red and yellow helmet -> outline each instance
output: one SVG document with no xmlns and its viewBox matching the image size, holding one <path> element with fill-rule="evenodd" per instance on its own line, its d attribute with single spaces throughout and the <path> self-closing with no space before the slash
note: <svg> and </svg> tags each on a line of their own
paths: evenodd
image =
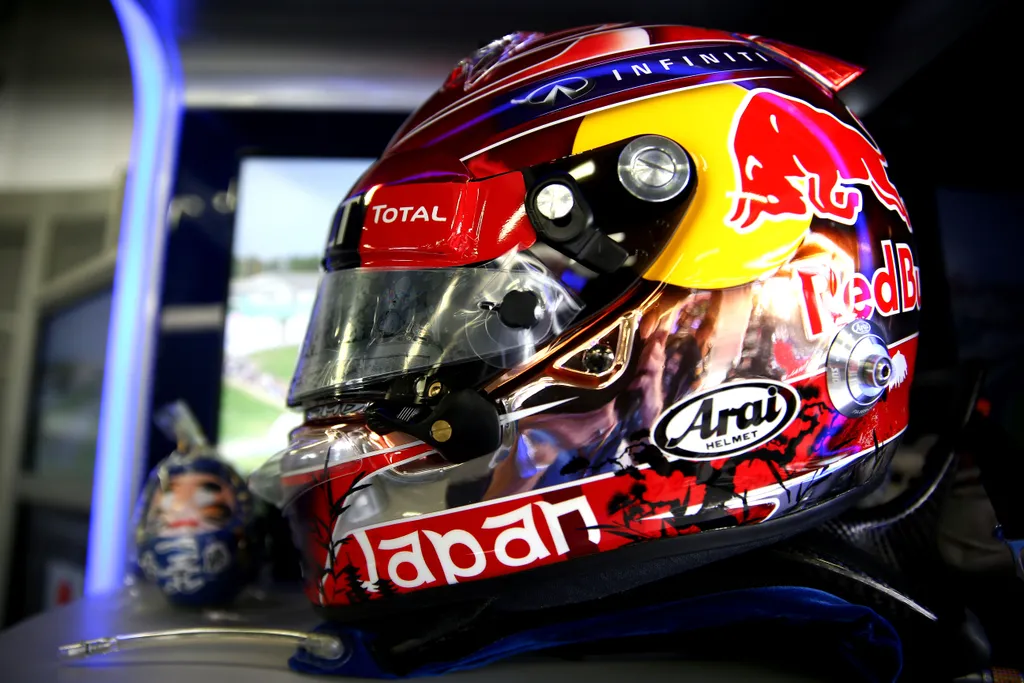
<svg viewBox="0 0 1024 683">
<path fill-rule="evenodd" d="M 919 279 L 908 216 L 879 149 L 835 94 L 861 70 L 827 56 L 757 37 L 679 26 L 606 25 L 552 34 L 514 33 L 461 61 L 438 92 L 408 120 L 338 209 L 326 248 L 324 275 L 289 399 L 307 415 L 288 447 L 252 476 L 254 490 L 285 509 L 304 559 L 307 595 L 334 619 L 349 620 L 384 611 L 493 594 L 518 579 L 540 590 L 597 570 L 623 588 L 773 541 L 817 524 L 852 504 L 884 470 L 904 429 L 917 341 Z M 582 600 L 587 589 L 561 592 Z"/>
</svg>

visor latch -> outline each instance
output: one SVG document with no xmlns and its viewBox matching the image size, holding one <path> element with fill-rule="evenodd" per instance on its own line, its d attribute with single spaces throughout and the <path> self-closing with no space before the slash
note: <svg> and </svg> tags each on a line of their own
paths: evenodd
<svg viewBox="0 0 1024 683">
<path fill-rule="evenodd" d="M 574 179 L 568 174 L 560 174 L 540 181 L 528 193 L 525 206 L 530 221 L 540 238 L 550 246 L 588 268 L 600 273 L 611 273 L 616 271 L 628 260 L 629 252 L 593 225 L 593 214 Z"/>
<path fill-rule="evenodd" d="M 383 435 L 398 430 L 432 445 L 449 462 L 460 463 L 494 453 L 501 446 L 501 425 L 497 406 L 481 394 L 471 389 L 464 389 L 446 394 L 425 417 L 415 419 L 424 414 L 425 410 L 410 410 L 407 405 L 384 403 L 372 405 L 367 414 L 367 422 L 371 429 Z"/>
</svg>

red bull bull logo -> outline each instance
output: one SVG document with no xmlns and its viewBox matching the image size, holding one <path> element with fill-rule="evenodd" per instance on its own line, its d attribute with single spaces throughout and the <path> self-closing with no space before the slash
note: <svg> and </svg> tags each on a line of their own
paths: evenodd
<svg viewBox="0 0 1024 683">
<path fill-rule="evenodd" d="M 869 188 L 883 205 L 897 213 L 910 230 L 910 225 L 905 205 L 888 177 L 886 161 L 881 153 L 862 132 L 842 122 L 832 114 L 802 101 L 768 89 L 753 89 L 745 98 L 734 118 L 729 141 L 737 188 L 729 194 L 732 205 L 725 224 L 741 233 L 757 230 L 765 221 L 818 217 L 852 225 L 863 209 L 862 187 Z"/>
</svg>

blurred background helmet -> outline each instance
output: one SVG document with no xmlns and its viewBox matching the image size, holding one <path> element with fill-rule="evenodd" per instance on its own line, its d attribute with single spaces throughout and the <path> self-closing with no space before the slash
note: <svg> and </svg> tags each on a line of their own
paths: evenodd
<svg viewBox="0 0 1024 683">
<path fill-rule="evenodd" d="M 261 553 L 255 533 L 254 501 L 244 482 L 232 467 L 211 454 L 175 452 L 159 463 L 150 474 L 140 499 L 136 532 L 137 573 L 157 586 L 170 603 L 188 606 L 222 605 L 233 601 L 254 577 Z"/>
<path fill-rule="evenodd" d="M 497 594 L 517 584 L 544 604 L 587 600 L 779 540 L 831 518 L 874 488 L 907 424 L 908 393 L 914 369 L 920 296 L 911 225 L 880 150 L 835 94 L 861 70 L 830 57 L 758 37 L 687 27 L 613 25 L 545 34 L 511 33 L 459 63 L 441 88 L 407 122 L 338 208 L 327 243 L 323 278 L 290 393 L 290 404 L 306 412 L 288 447 L 251 477 L 253 491 L 285 509 L 303 558 L 307 593 L 332 619 L 351 620 L 412 607 Z"/>
</svg>

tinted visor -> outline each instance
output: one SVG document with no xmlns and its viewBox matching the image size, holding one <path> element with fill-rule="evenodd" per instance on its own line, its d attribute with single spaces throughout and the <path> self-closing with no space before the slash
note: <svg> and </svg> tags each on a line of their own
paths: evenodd
<svg viewBox="0 0 1024 683">
<path fill-rule="evenodd" d="M 404 268 L 361 268 L 327 273 L 322 281 L 288 401 L 294 405 L 324 393 L 340 393 L 401 375 L 425 373 L 428 369 L 480 359 L 498 368 L 512 367 L 530 358 L 540 346 L 564 330 L 582 309 L 576 297 L 537 260 L 524 253 L 513 253 L 480 267 L 416 269 Z"/>
</svg>

